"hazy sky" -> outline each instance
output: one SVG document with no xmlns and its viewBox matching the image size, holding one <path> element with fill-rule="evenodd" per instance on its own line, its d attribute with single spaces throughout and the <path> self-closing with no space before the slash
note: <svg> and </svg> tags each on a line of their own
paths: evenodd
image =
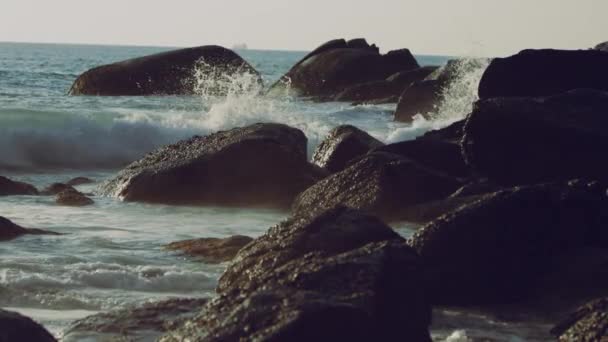
<svg viewBox="0 0 608 342">
<path fill-rule="evenodd" d="M 524 48 L 587 48 L 608 39 L 608 0 L 345 0 L 171 0 L 0 0 L 0 41 L 53 42 L 171 46 L 188 46 L 217 44 L 229 47 L 238 43 L 247 43 L 250 48 L 274 49 L 309 50 L 325 41 L 334 38 L 366 37 L 369 42 L 375 42 L 384 50 L 406 47 L 419 54 L 470 55 L 502 55 L 514 53 Z"/>
</svg>

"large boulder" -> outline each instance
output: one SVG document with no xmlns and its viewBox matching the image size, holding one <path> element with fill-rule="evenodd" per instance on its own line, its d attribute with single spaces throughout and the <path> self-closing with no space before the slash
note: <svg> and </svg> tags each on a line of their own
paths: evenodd
<svg viewBox="0 0 608 342">
<path fill-rule="evenodd" d="M 608 147 L 608 93 L 592 90 L 577 90 L 546 98 L 497 98 L 478 101 L 468 119 L 464 131 L 463 148 L 465 159 L 469 166 L 480 174 L 501 185 L 514 185 L 583 178 L 594 180 L 608 181 L 608 162 L 603 153 Z"/>
<path fill-rule="evenodd" d="M 17 313 L 0 309 L 0 342 L 14 342 L 18 341 L 37 342 L 56 342 L 56 339 L 43 327 L 29 318 Z"/>
<path fill-rule="evenodd" d="M 359 39 L 347 42 L 343 40 L 336 40 L 326 43 L 305 57 L 293 67 L 276 83 L 271 88 L 271 94 L 287 87 L 298 95 L 323 99 L 330 99 L 348 87 L 363 83 L 383 80 L 396 73 L 401 71 L 417 69 L 419 65 L 408 49 L 391 51 L 385 55 L 380 54 L 377 47 L 368 45 L 364 40 Z"/>
<path fill-rule="evenodd" d="M 510 57 L 494 59 L 484 73 L 479 85 L 479 98 L 484 99 L 498 97 L 533 97 L 554 95 L 573 89 L 588 88 L 608 91 L 608 52 L 593 50 L 580 50 L 576 51 L 560 50 L 525 50 Z"/>
<path fill-rule="evenodd" d="M 24 228 L 14 223 L 8 219 L 4 217 L 0 216 L 0 241 L 5 241 L 12 240 L 23 235 L 59 235 L 56 233 L 42 230 L 38 229 L 34 229 Z"/>
<path fill-rule="evenodd" d="M 368 154 L 353 162 L 345 169 L 322 180 L 299 195 L 294 202 L 292 208 L 294 213 L 313 212 L 319 212 L 338 205 L 345 205 L 352 208 L 361 209 L 378 216 L 389 221 L 406 219 L 402 210 L 405 207 L 447 197 L 462 185 L 460 181 L 441 172 L 433 170 L 411 160 L 395 154 L 378 152 Z"/>
<path fill-rule="evenodd" d="M 597 45 L 594 49 L 597 50 L 608 52 L 608 42 L 604 42 Z"/>
<path fill-rule="evenodd" d="M 551 331 L 561 342 L 588 342 L 597 341 L 599 342 L 608 340 L 608 297 L 593 301 L 581 307 L 561 322 L 554 327 Z"/>
<path fill-rule="evenodd" d="M 165 246 L 166 250 L 176 251 L 180 251 L 190 256 L 199 258 L 208 263 L 220 263 L 232 260 L 237 253 L 245 246 L 253 240 L 251 237 L 239 235 L 235 235 L 227 238 L 204 238 L 180 241 L 171 243 Z"/>
<path fill-rule="evenodd" d="M 325 176 L 325 171 L 309 163 L 307 159 L 307 138 L 300 130 L 281 124 L 260 124 L 218 132 L 205 137 L 197 136 L 162 148 L 149 154 L 122 170 L 117 177 L 102 186 L 102 190 L 105 194 L 118 196 L 127 201 L 134 201 L 176 204 L 200 204 L 278 207 L 288 207 L 296 195 Z"/>
<path fill-rule="evenodd" d="M 567 184 L 551 184 L 514 188 L 486 195 L 475 202 L 443 216 L 420 229 L 410 241 L 410 245 L 419 253 L 426 271 L 429 298 L 434 304 L 461 305 L 504 304 L 525 300 L 531 293 L 544 292 L 537 287 L 542 283 L 543 275 L 549 271 L 555 259 L 591 244 L 597 230 L 605 228 L 601 223 L 601 216 L 606 207 L 606 197 L 604 188 L 591 184 L 578 181 Z"/>
<path fill-rule="evenodd" d="M 384 145 L 384 144 L 364 131 L 356 127 L 349 125 L 342 125 L 333 129 L 323 141 L 319 144 L 314 153 L 312 158 L 312 162 L 320 167 L 324 168 L 332 173 L 342 171 L 350 161 L 365 154 L 373 149 Z"/>
<path fill-rule="evenodd" d="M 186 95 L 196 93 L 197 79 L 196 73 L 202 73 L 201 77 L 210 84 L 205 85 L 208 91 L 220 95 L 225 94 L 231 86 L 225 83 L 231 78 L 237 75 L 248 74 L 261 84 L 261 79 L 257 71 L 243 59 L 231 50 L 218 46 L 203 46 L 171 51 L 123 61 L 112 64 L 100 66 L 87 71 L 76 79 L 70 90 L 71 95 L 133 96 L 144 95 Z"/>
<path fill-rule="evenodd" d="M 29 184 L 21 182 L 14 181 L 6 177 L 0 176 L 0 196 L 19 195 L 37 195 L 38 191 L 35 187 Z"/>
</svg>

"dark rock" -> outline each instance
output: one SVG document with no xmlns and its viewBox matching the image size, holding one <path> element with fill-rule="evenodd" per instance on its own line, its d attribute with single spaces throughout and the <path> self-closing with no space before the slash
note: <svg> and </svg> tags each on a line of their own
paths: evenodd
<svg viewBox="0 0 608 342">
<path fill-rule="evenodd" d="M 321 99 L 327 99 L 332 98 L 346 88 L 355 85 L 368 82 L 385 80 L 389 76 L 401 71 L 415 69 L 419 66 L 412 54 L 407 49 L 392 51 L 384 55 L 379 54 L 377 47 L 365 47 L 360 41 L 347 43 L 342 40 L 329 42 L 318 48 L 293 67 L 276 83 L 271 88 L 271 93 L 283 89 L 287 86 L 301 96 L 315 97 Z"/>
<path fill-rule="evenodd" d="M 133 96 L 144 95 L 168 95 L 195 94 L 196 78 L 195 74 L 198 70 L 203 73 L 205 77 L 211 80 L 220 80 L 226 77 L 245 73 L 253 75 L 261 84 L 261 79 L 257 71 L 243 59 L 231 50 L 218 46 L 202 46 L 165 52 L 97 67 L 84 73 L 77 78 L 70 90 L 71 95 Z M 229 85 L 218 83 L 211 91 L 219 95 L 225 94 Z"/>
<path fill-rule="evenodd" d="M 77 190 L 72 186 L 67 184 L 61 183 L 54 183 L 44 188 L 40 193 L 41 195 L 48 196 L 57 195 L 62 192 L 66 191 L 70 191 L 77 192 Z"/>
<path fill-rule="evenodd" d="M 133 163 L 125 169 L 114 179 L 103 185 L 102 191 L 110 195 L 116 195 L 127 201 L 137 201 L 176 204 L 200 204 L 286 207 L 290 205 L 296 195 L 326 175 L 325 171 L 309 163 L 306 156 L 307 139 L 300 130 L 281 124 L 256 124 L 249 126 L 215 133 L 206 137 L 195 137 L 162 148 Z"/>
<path fill-rule="evenodd" d="M 240 235 L 235 235 L 224 239 L 214 238 L 206 238 L 189 240 L 174 242 L 164 247 L 167 249 L 174 251 L 181 251 L 188 255 L 202 258 L 205 262 L 212 263 L 220 263 L 232 260 L 241 249 L 253 240 L 253 238 Z"/>
<path fill-rule="evenodd" d="M 87 184 L 95 183 L 95 181 L 89 178 L 85 177 L 77 177 L 75 178 L 74 178 L 65 183 L 66 185 L 75 186 L 86 184 Z"/>
<path fill-rule="evenodd" d="M 461 143 L 464 133 L 465 120 L 461 120 L 453 123 L 446 127 L 440 129 L 427 132 L 422 136 L 417 139 L 424 139 L 429 140 L 449 142 L 457 144 Z"/>
<path fill-rule="evenodd" d="M 350 161 L 365 154 L 374 148 L 384 145 L 384 144 L 367 133 L 351 125 L 342 125 L 333 129 L 323 141 L 319 144 L 314 153 L 312 158 L 312 162 L 320 167 L 324 168 L 332 173 L 342 171 Z"/>
<path fill-rule="evenodd" d="M 494 59 L 486 70 L 479 84 L 479 98 L 484 99 L 498 97 L 533 97 L 555 95 L 572 89 L 587 88 L 608 91 L 608 53 L 603 51 L 589 50 L 568 51 L 564 50 L 525 50 L 510 57 Z"/>
<path fill-rule="evenodd" d="M 427 117 L 429 113 L 435 112 L 438 105 L 442 97 L 443 86 L 438 80 L 422 80 L 414 83 L 405 89 L 399 100 L 394 117 L 395 121 L 406 122 L 412 122 L 415 115 L 419 114 Z"/>
<path fill-rule="evenodd" d="M 5 241 L 12 240 L 23 235 L 59 235 L 58 233 L 36 229 L 32 229 L 24 228 L 1 216 L 0 217 L 0 241 Z"/>
<path fill-rule="evenodd" d="M 354 161 L 344 170 L 316 183 L 297 197 L 292 208 L 294 213 L 313 212 L 319 212 L 338 205 L 344 205 L 352 208 L 361 209 L 390 221 L 403 219 L 401 212 L 402 208 L 447 197 L 462 185 L 460 181 L 436 171 L 427 168 L 415 162 L 394 154 L 377 152 L 365 155 L 359 161 Z"/>
<path fill-rule="evenodd" d="M 389 77 L 385 80 L 376 81 L 365 83 L 355 85 L 347 88 L 343 91 L 336 95 L 335 100 L 340 101 L 362 103 L 368 103 L 385 99 L 395 99 L 396 102 L 405 89 L 415 82 L 424 79 L 438 67 L 421 67 L 421 68 L 399 72 Z"/>
<path fill-rule="evenodd" d="M 94 201 L 82 193 L 76 190 L 72 189 L 67 189 L 57 194 L 56 199 L 56 203 L 60 205 L 80 207 L 94 204 Z"/>
<path fill-rule="evenodd" d="M 74 322 L 66 331 L 61 341 L 65 342 L 92 341 L 150 341 L 155 340 L 167 331 L 175 328 L 188 319 L 194 317 L 209 300 L 205 299 L 171 299 L 165 301 L 150 303 L 139 306 L 93 315 Z"/>
<path fill-rule="evenodd" d="M 608 42 L 604 42 L 597 45 L 594 49 L 596 50 L 605 51 L 603 52 L 608 52 Z"/>
<path fill-rule="evenodd" d="M 461 198 L 465 197 L 481 195 L 496 192 L 501 190 L 502 188 L 486 179 L 478 179 L 470 182 L 464 185 L 456 191 L 449 197 L 454 198 Z"/>
<path fill-rule="evenodd" d="M 365 38 L 356 38 L 350 40 L 346 42 L 346 44 L 348 48 L 359 49 L 370 49 L 371 47 Z"/>
<path fill-rule="evenodd" d="M 38 191 L 35 187 L 31 185 L 26 183 L 13 181 L 6 177 L 0 176 L 0 196 L 21 195 L 37 195 Z"/>
<path fill-rule="evenodd" d="M 608 125 L 608 93 L 591 90 L 575 90 L 567 93 L 545 98 L 498 98 L 479 101 L 468 118 L 464 131 L 463 151 L 467 164 L 481 175 L 501 185 L 530 184 L 578 178 L 586 178 L 592 180 L 608 181 L 608 162 L 602 153 L 608 148 L 608 134 L 604 128 Z"/>
<path fill-rule="evenodd" d="M 533 292 L 555 258 L 577 250 L 587 245 L 598 227 L 600 214 L 605 208 L 605 193 L 600 189 L 590 188 L 583 182 L 572 182 L 568 184 L 553 184 L 514 188 L 483 196 L 480 200 L 445 215 L 420 229 L 410 241 L 421 257 L 427 273 L 427 287 L 430 299 L 435 305 L 470 305 L 512 303 L 526 298 Z"/>
<path fill-rule="evenodd" d="M 568 318 L 561 322 L 552 329 L 551 333 L 558 337 L 559 341 L 570 342 L 591 342 L 596 341 L 600 342 L 608 339 L 608 297 L 596 300 L 580 308 L 575 312 L 571 314 Z"/>
<path fill-rule="evenodd" d="M 337 207 L 316 215 L 303 214 L 295 216 L 273 227 L 269 231 L 246 246 L 239 252 L 219 281 L 217 290 L 221 293 L 252 282 L 265 274 L 309 253 L 319 253 L 327 257 L 335 255 L 359 248 L 369 243 L 390 240 L 402 241 L 401 237 L 389 227 L 378 219 L 355 210 L 343 207 Z"/>
<path fill-rule="evenodd" d="M 0 309 L 0 342 L 15 342 L 19 341 L 30 342 L 56 342 L 56 339 L 44 328 L 39 324 L 35 322 L 31 319 L 14 312 L 6 311 Z"/>
<path fill-rule="evenodd" d="M 469 196 L 451 197 L 423 203 L 403 208 L 400 214 L 403 220 L 414 223 L 425 224 L 434 220 L 459 208 L 479 200 L 481 196 L 477 195 L 473 195 Z"/>
</svg>

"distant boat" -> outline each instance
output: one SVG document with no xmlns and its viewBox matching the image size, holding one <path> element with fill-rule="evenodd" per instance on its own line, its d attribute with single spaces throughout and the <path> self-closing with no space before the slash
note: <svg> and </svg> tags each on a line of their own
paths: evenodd
<svg viewBox="0 0 608 342">
<path fill-rule="evenodd" d="M 240 44 L 236 44 L 232 46 L 232 49 L 235 50 L 247 50 L 248 48 L 247 44 L 246 43 L 242 43 Z"/>
</svg>

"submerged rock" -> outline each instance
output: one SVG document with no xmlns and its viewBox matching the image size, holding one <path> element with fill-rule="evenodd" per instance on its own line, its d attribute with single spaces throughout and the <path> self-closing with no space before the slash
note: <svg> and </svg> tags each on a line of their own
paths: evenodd
<svg viewBox="0 0 608 342">
<path fill-rule="evenodd" d="M 56 339 L 43 327 L 29 318 L 17 313 L 0 309 L 0 342 L 15 342 L 19 341 L 28 342 L 56 342 Z"/>
<path fill-rule="evenodd" d="M 262 82 L 258 72 L 244 60 L 231 50 L 218 46 L 202 46 L 193 48 L 181 49 L 123 61 L 112 64 L 100 66 L 87 71 L 76 79 L 70 90 L 71 95 L 133 96 L 144 95 L 173 95 L 194 94 L 196 90 L 196 71 L 200 72 L 205 79 L 211 82 L 209 91 L 221 95 L 225 94 L 230 86 L 222 83 L 227 79 L 243 74 L 250 74 L 255 80 L 253 84 Z"/>
<path fill-rule="evenodd" d="M 312 158 L 312 162 L 320 167 L 324 168 L 332 173 L 338 172 L 344 169 L 350 161 L 365 154 L 374 148 L 384 145 L 384 144 L 364 131 L 356 127 L 349 125 L 342 125 L 333 129 L 323 141 L 319 144 L 314 153 Z"/>
<path fill-rule="evenodd" d="M 593 50 L 579 50 L 575 51 L 559 50 L 524 50 L 519 53 L 510 57 L 494 59 L 484 73 L 479 85 L 479 98 L 484 99 L 498 97 L 533 97 L 555 95 L 569 90 L 587 88 L 608 91 L 608 52 Z"/>
<path fill-rule="evenodd" d="M 32 229 L 24 228 L 1 216 L 0 217 L 0 241 L 5 241 L 12 240 L 23 235 L 60 235 L 54 232 L 37 229 Z"/>
<path fill-rule="evenodd" d="M 0 176 L 0 196 L 21 195 L 37 195 L 38 191 L 35 187 L 29 184 L 21 182 L 14 181 L 8 178 Z"/>
<path fill-rule="evenodd" d="M 296 195 L 325 176 L 326 172 L 308 162 L 306 153 L 307 139 L 300 130 L 281 124 L 259 124 L 218 132 L 205 137 L 195 137 L 162 148 L 129 165 L 114 179 L 103 185 L 102 190 L 107 194 L 119 196 L 127 201 L 134 201 L 176 204 L 200 204 L 278 207 L 288 207 Z"/>
<path fill-rule="evenodd" d="M 214 238 L 207 238 L 188 240 L 170 243 L 164 248 L 174 251 L 181 251 L 190 256 L 202 258 L 205 262 L 214 263 L 220 263 L 232 260 L 237 253 L 245 246 L 253 240 L 253 238 L 240 235 L 235 235 L 224 239 Z"/>
<path fill-rule="evenodd" d="M 119 310 L 96 314 L 76 321 L 67 329 L 61 341 L 65 342 L 94 341 L 153 341 L 166 332 L 178 326 L 186 320 L 195 316 L 208 301 L 205 297 L 204 299 L 172 299 Z"/>
<path fill-rule="evenodd" d="M 402 71 L 416 69 L 420 67 L 408 49 L 391 51 L 385 55 L 380 54 L 377 47 L 368 45 L 364 40 L 347 41 L 341 40 L 335 40 L 324 44 L 306 56 L 286 73 L 279 81 L 272 86 L 271 93 L 276 92 L 287 87 L 301 96 L 305 96 L 328 99 L 333 97 L 348 87 L 364 83 L 383 80 L 396 73 Z"/>
<path fill-rule="evenodd" d="M 566 319 L 554 327 L 551 332 L 563 342 L 580 342 L 605 341 L 608 337 L 608 297 L 596 300 L 580 308 Z"/>
<path fill-rule="evenodd" d="M 464 131 L 463 150 L 467 164 L 478 173 L 501 185 L 531 184 L 545 182 L 582 178 L 593 180 L 608 181 L 608 161 L 603 154 L 608 148 L 608 134 L 605 128 L 608 127 L 608 93 L 591 90 L 577 90 L 546 98 L 498 98 L 479 101 L 468 118 Z"/>
<path fill-rule="evenodd" d="M 347 168 L 320 181 L 299 195 L 294 202 L 292 209 L 294 213 L 319 212 L 338 205 L 344 205 L 352 208 L 361 209 L 390 221 L 406 219 L 402 212 L 402 208 L 447 197 L 462 185 L 459 180 L 424 166 L 418 163 L 395 154 L 376 152 L 363 156 L 357 161 L 353 161 Z"/>
<path fill-rule="evenodd" d="M 76 186 L 80 185 L 87 184 L 95 183 L 95 181 L 89 178 L 85 177 L 78 177 L 74 178 L 65 183 L 66 184 L 72 186 Z"/>
<path fill-rule="evenodd" d="M 56 199 L 56 203 L 61 205 L 68 206 L 72 206 L 79 207 L 86 206 L 94 204 L 94 201 L 82 193 L 74 189 L 67 189 L 57 194 Z"/>
</svg>

